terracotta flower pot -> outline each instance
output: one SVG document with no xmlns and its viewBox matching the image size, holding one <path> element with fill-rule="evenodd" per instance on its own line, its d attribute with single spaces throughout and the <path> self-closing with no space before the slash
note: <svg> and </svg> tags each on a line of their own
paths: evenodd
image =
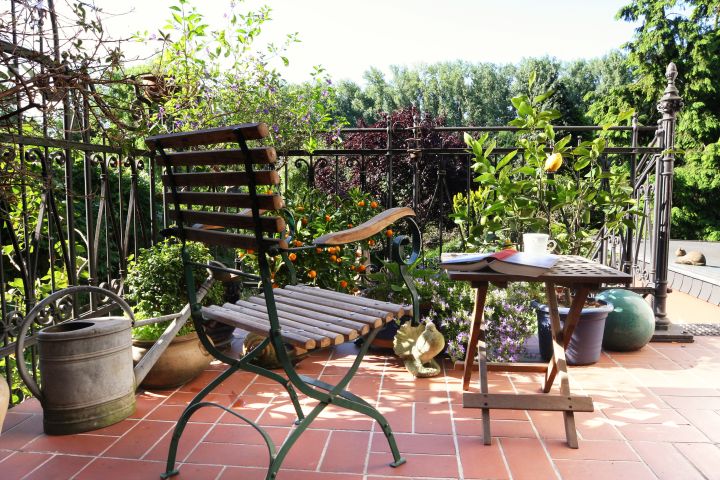
<svg viewBox="0 0 720 480">
<path fill-rule="evenodd" d="M 2 430 L 2 426 L 9 406 L 9 402 L 10 394 L 9 388 L 5 378 L 0 374 L 0 431 Z"/>
<path fill-rule="evenodd" d="M 151 369 L 140 386 L 151 389 L 169 389 L 182 385 L 196 377 L 209 366 L 212 358 L 202 345 L 196 333 L 192 333 L 183 336 L 175 337 L 166 350 Z M 155 342 L 133 339 L 133 360 L 135 365 L 152 346 Z"/>
</svg>

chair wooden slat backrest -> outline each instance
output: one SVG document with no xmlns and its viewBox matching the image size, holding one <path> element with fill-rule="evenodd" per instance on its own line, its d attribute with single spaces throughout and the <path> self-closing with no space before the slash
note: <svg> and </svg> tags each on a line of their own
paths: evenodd
<svg viewBox="0 0 720 480">
<path fill-rule="evenodd" d="M 146 144 L 155 150 L 157 163 L 166 169 L 161 179 L 173 205 L 167 215 L 177 223 L 178 235 L 185 239 L 234 248 L 252 249 L 262 252 L 274 247 L 287 248 L 287 242 L 281 237 L 286 225 L 281 216 L 270 214 L 285 207 L 281 196 L 272 189 L 282 181 L 277 171 L 270 169 L 278 157 L 272 147 L 249 148 L 245 141 L 265 138 L 269 132 L 266 124 L 258 123 L 208 129 L 191 132 L 156 136 L 148 138 Z M 222 149 L 223 144 L 239 144 L 241 148 Z"/>
</svg>

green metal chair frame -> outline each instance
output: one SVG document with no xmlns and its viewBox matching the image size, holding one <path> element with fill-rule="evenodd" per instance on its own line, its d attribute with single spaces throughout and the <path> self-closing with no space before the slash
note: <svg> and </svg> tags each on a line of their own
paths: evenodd
<svg viewBox="0 0 720 480">
<path fill-rule="evenodd" d="M 286 259 L 289 252 L 303 250 L 309 247 L 289 248 L 282 238 L 268 238 L 263 235 L 268 217 L 261 215 L 271 200 L 257 192 L 259 173 L 268 171 L 254 170 L 254 163 L 274 163 L 275 154 L 272 148 L 249 148 L 246 141 L 264 138 L 269 133 L 265 124 L 243 124 L 231 126 L 185 133 L 154 136 L 146 140 L 147 145 L 157 153 L 156 161 L 165 165 L 166 174 L 163 179 L 174 203 L 176 226 L 165 232 L 180 238 L 184 248 L 186 240 L 196 240 L 233 247 L 257 248 L 259 276 L 215 264 L 203 265 L 222 275 L 259 281 L 264 296 L 269 323 L 267 337 L 254 348 L 238 359 L 229 356 L 215 347 L 203 328 L 206 322 L 201 305 L 196 300 L 196 289 L 192 269 L 198 265 L 191 262 L 183 247 L 183 259 L 188 297 L 191 301 L 191 315 L 202 344 L 215 358 L 227 364 L 228 368 L 201 390 L 188 405 L 177 422 L 169 449 L 166 470 L 160 477 L 165 478 L 178 474 L 175 464 L 178 444 L 188 421 L 197 410 L 204 407 L 217 407 L 246 422 L 259 432 L 267 446 L 270 459 L 266 479 L 274 479 L 290 449 L 317 416 L 331 404 L 367 415 L 378 422 L 389 444 L 393 459 L 390 465 L 396 467 L 406 462 L 400 455 L 389 423 L 376 408 L 361 398 L 345 390 L 357 370 L 372 341 L 383 325 L 371 328 L 364 339 L 355 360 L 347 373 L 335 386 L 297 373 L 285 347 L 273 289 L 268 256 L 281 255 L 290 269 L 293 264 Z M 181 210 L 180 205 L 190 203 L 178 186 L 179 166 L 216 164 L 210 161 L 200 162 L 177 161 L 166 149 L 182 150 L 191 147 L 230 143 L 238 143 L 240 150 L 233 150 L 236 164 L 244 165 L 244 179 L 249 195 L 235 205 L 228 203 L 223 206 L 242 208 L 249 206 L 254 234 L 246 236 L 225 233 L 219 234 L 213 229 L 205 231 L 187 226 L 183 216 L 197 217 L 196 213 Z M 296 426 L 278 450 L 269 436 L 260 425 L 225 406 L 205 401 L 205 397 L 232 374 L 241 370 L 254 373 L 277 382 L 286 389 L 297 415 Z M 404 219 L 409 229 L 409 236 L 398 236 L 393 239 L 391 250 L 392 259 L 399 264 L 401 276 L 410 290 L 413 300 L 412 312 L 415 319 L 419 319 L 419 305 L 417 293 L 406 268 L 417 260 L 421 246 L 420 233 L 411 209 L 390 209 L 360 226 L 316 239 L 312 247 L 355 242 L 380 232 L 399 219 Z M 286 377 L 250 362 L 268 345 L 272 345 Z M 300 405 L 296 391 L 320 402 L 306 415 Z M 219 164 L 232 165 L 229 156 L 221 153 Z M 188 156 L 197 159 L 196 150 L 190 150 Z M 211 224 L 218 214 L 211 213 L 208 219 Z M 408 256 L 404 250 L 409 245 L 413 247 Z M 291 274 L 291 282 L 295 282 L 295 276 Z M 193 187 L 201 184 L 190 182 Z"/>
</svg>

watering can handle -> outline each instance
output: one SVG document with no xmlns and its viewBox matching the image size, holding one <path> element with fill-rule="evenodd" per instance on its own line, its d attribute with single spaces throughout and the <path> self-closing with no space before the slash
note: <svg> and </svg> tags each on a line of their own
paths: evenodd
<svg viewBox="0 0 720 480">
<path fill-rule="evenodd" d="M 98 293 L 112 298 L 125 313 L 129 316 L 132 323 L 135 321 L 133 312 L 129 305 L 120 296 L 113 292 L 96 286 L 72 286 L 53 293 L 35 305 L 24 319 L 17 334 L 16 349 L 16 363 L 19 375 L 33 395 L 42 402 L 43 400 L 41 392 L 37 384 L 26 369 L 23 353 L 25 346 L 25 337 L 29 328 L 43 308 L 58 299 L 68 295 L 87 292 Z"/>
</svg>

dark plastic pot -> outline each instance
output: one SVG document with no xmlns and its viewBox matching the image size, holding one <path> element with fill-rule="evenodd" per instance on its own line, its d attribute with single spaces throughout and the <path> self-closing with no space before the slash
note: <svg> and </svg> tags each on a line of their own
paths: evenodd
<svg viewBox="0 0 720 480">
<path fill-rule="evenodd" d="M 613 306 L 605 301 L 603 306 L 583 309 L 566 351 L 566 359 L 569 365 L 589 365 L 597 362 L 600 358 L 605 322 L 609 313 L 613 310 Z M 533 301 L 532 306 L 536 309 L 538 325 L 538 334 L 540 355 L 543 361 L 550 361 L 553 352 L 549 310 L 548 305 L 543 305 Z M 568 307 L 559 307 L 561 323 L 563 326 L 569 311 Z"/>
</svg>

